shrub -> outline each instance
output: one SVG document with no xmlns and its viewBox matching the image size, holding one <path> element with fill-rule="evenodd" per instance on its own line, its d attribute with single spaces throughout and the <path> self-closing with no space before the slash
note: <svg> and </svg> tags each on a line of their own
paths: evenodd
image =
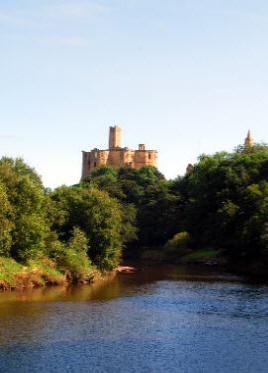
<svg viewBox="0 0 268 373">
<path fill-rule="evenodd" d="M 50 256 L 54 259 L 61 270 L 64 273 L 71 279 L 76 282 L 79 281 L 86 281 L 91 276 L 92 270 L 92 265 L 90 260 L 87 254 L 88 248 L 88 240 L 84 232 L 79 229 L 80 228 L 75 227 L 72 232 L 72 235 L 68 242 L 61 242 L 57 240 L 52 243 L 50 248 L 48 252 Z"/>
<path fill-rule="evenodd" d="M 61 265 L 65 270 L 69 271 L 73 281 L 83 281 L 87 280 L 90 275 L 92 271 L 92 267 L 91 262 L 87 254 L 88 248 L 88 240 L 84 232 L 82 232 L 79 228 L 75 227 L 73 230 L 73 234 L 66 246 L 65 252 L 63 258 L 62 256 L 62 261 Z"/>
<path fill-rule="evenodd" d="M 191 240 L 190 241 L 190 236 L 188 232 L 180 232 L 176 234 L 175 233 L 174 237 L 167 242 L 164 247 L 166 251 L 170 254 L 172 254 L 182 256 L 186 254 L 187 254 Z"/>
</svg>

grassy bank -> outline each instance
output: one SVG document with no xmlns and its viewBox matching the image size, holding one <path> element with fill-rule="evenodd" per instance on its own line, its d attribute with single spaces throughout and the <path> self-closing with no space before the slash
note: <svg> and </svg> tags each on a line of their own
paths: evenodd
<svg viewBox="0 0 268 373">
<path fill-rule="evenodd" d="M 25 265 L 20 264 L 11 258 L 0 257 L 0 289 L 3 290 L 12 290 L 11 289 L 36 287 L 52 285 L 64 285 L 70 283 L 90 283 L 100 272 L 94 267 L 84 267 L 76 268 L 69 266 L 59 266 L 53 261 L 45 257 L 40 258 L 37 260 L 31 260 Z"/>
<path fill-rule="evenodd" d="M 178 264 L 225 264 L 226 260 L 222 254 L 220 250 L 206 249 L 202 249 L 194 251 L 185 249 L 182 253 L 178 254 L 177 250 L 172 250 L 163 248 L 162 250 L 155 248 L 157 249 L 144 250 L 141 256 L 141 259 L 147 261 L 160 262 L 164 262 Z"/>
<path fill-rule="evenodd" d="M 206 249 L 195 250 L 185 249 L 179 253 L 175 250 L 164 248 L 158 248 L 151 249 L 143 249 L 140 260 L 146 263 L 155 264 L 164 263 L 169 264 L 186 265 L 216 266 L 235 274 L 245 276 L 253 280 L 261 279 L 267 281 L 268 277 L 268 263 L 264 260 L 257 260 L 257 259 L 249 261 L 238 259 L 234 260 L 233 258 L 227 257 L 222 250 Z"/>
</svg>

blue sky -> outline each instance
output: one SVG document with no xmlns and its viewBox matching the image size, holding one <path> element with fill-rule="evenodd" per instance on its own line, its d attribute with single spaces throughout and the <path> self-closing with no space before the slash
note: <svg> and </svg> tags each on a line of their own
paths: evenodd
<svg viewBox="0 0 268 373">
<path fill-rule="evenodd" d="M 81 150 L 89 150 L 95 147 L 108 148 L 108 126 L 116 124 L 122 128 L 122 146 L 135 147 L 140 143 L 159 151 L 159 168 L 169 179 L 183 174 L 188 163 L 194 163 L 199 154 L 232 149 L 243 141 L 250 127 L 255 140 L 268 142 L 268 0 L 64 0 L 0 0 L 0 155 L 21 156 L 41 174 L 44 184 L 50 187 L 78 182 L 81 172 Z"/>
</svg>

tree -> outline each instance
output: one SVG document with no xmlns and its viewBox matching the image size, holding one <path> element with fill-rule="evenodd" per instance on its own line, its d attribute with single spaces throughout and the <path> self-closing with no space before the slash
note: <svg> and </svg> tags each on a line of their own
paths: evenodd
<svg viewBox="0 0 268 373">
<path fill-rule="evenodd" d="M 121 233 L 122 216 L 122 212 L 120 204 L 116 199 L 109 197 L 108 193 L 91 187 L 86 188 L 82 186 L 77 186 L 69 187 L 63 186 L 55 190 L 51 197 L 59 210 L 63 211 L 64 221 L 59 224 L 55 223 L 53 228 L 59 233 L 59 237 L 66 241 L 70 239 L 74 227 L 77 227 L 86 234 L 89 244 L 88 254 L 92 261 L 101 268 L 111 268 L 118 264 L 123 244 L 123 237 Z"/>
<path fill-rule="evenodd" d="M 166 181 L 160 180 L 158 184 L 148 185 L 145 189 L 138 210 L 138 216 L 137 216 L 139 231 L 139 244 L 143 246 L 161 246 L 168 240 L 174 236 L 174 234 L 180 230 L 180 223 L 179 214 L 180 210 L 179 197 L 170 193 L 169 185 Z"/>
<path fill-rule="evenodd" d="M 176 187 L 181 192 L 185 211 L 184 230 L 189 232 L 198 247 L 210 246 L 224 249 L 227 255 L 233 258 L 245 258 L 260 257 L 262 251 L 266 246 L 268 217 L 267 212 L 267 190 L 268 148 L 264 146 L 255 146 L 248 148 L 230 153 L 217 153 L 212 156 L 202 155 L 199 161 L 190 172 L 183 179 L 178 181 Z"/>
<path fill-rule="evenodd" d="M 13 225 L 10 219 L 11 211 L 11 206 L 8 200 L 5 186 L 1 181 L 0 183 L 0 255 L 2 256 L 6 256 L 6 257 L 10 256 L 10 250 L 12 243 L 12 239 L 11 232 L 13 228 Z"/>
<path fill-rule="evenodd" d="M 10 226 L 12 226 L 10 233 L 12 238 L 12 242 L 10 252 L 13 257 L 24 260 L 41 255 L 45 250 L 45 238 L 49 231 L 46 221 L 45 214 L 45 201 L 44 190 L 40 178 L 33 169 L 28 166 L 20 159 L 12 159 L 4 157 L 0 161 L 0 180 L 5 186 L 7 198 L 11 207 L 9 216 Z"/>
</svg>

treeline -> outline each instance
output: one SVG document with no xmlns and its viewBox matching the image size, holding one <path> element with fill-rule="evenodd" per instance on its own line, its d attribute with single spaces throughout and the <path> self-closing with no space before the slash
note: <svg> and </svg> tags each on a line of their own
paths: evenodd
<svg viewBox="0 0 268 373">
<path fill-rule="evenodd" d="M 108 193 L 93 185 L 62 186 L 53 191 L 45 189 L 37 173 L 20 159 L 12 159 L 4 157 L 0 161 L 0 257 L 0 287 L 1 281 L 9 283 L 9 271 L 18 271 L 17 262 L 27 265 L 22 277 L 32 276 L 37 271 L 44 273 L 34 280 L 38 281 L 56 282 L 50 278 L 59 278 L 60 273 L 65 273 L 73 281 L 87 279 L 95 268 L 108 270 L 115 267 L 119 262 L 123 245 L 129 239 L 135 236 L 135 228 L 132 224 L 131 210 L 128 215 L 118 199 L 110 197 Z M 11 258 L 15 261 L 7 261 L 3 258 Z M 19 267 L 20 270 L 25 267 Z"/>
<path fill-rule="evenodd" d="M 127 215 L 133 217 L 130 223 L 135 224 L 137 239 L 129 243 L 125 250 L 125 254 L 138 256 L 145 248 L 152 248 L 156 252 L 164 252 L 170 259 L 175 260 L 191 252 L 203 249 L 218 251 L 230 262 L 235 263 L 258 261 L 267 266 L 268 260 L 268 147 L 264 144 L 257 144 L 253 146 L 239 146 L 231 153 L 223 152 L 212 155 L 201 155 L 198 162 L 193 166 L 188 168 L 186 175 L 171 181 L 165 180 L 164 176 L 155 169 L 149 167 L 145 167 L 139 170 L 128 168 L 116 169 L 107 166 L 96 170 L 83 184 L 97 187 L 108 192 L 110 196 L 119 200 Z"/>
<path fill-rule="evenodd" d="M 182 198 L 183 212 L 183 227 L 189 233 L 194 247 L 212 247 L 220 250 L 230 259 L 236 262 L 257 260 L 268 261 L 268 147 L 264 145 L 257 145 L 253 146 L 238 146 L 233 153 L 221 152 L 211 156 L 203 155 L 199 158 L 199 162 L 193 167 L 185 177 L 177 180 L 173 183 L 172 190 Z"/>
<path fill-rule="evenodd" d="M 104 166 L 96 170 L 84 181 L 77 185 L 60 187 L 54 190 L 45 189 L 37 173 L 20 159 L 12 159 L 4 157 L 0 160 L 0 256 L 14 258 L 17 262 L 26 263 L 38 258 L 47 258 L 63 271 L 68 271 L 73 278 L 79 278 L 94 266 L 103 269 L 110 269 L 117 266 L 122 256 L 138 257 L 147 249 L 152 249 L 156 252 L 165 252 L 174 259 L 203 248 L 218 250 L 229 259 L 236 262 L 258 260 L 264 263 L 268 263 L 268 148 L 265 144 L 252 146 L 240 146 L 231 153 L 224 152 L 213 155 L 202 155 L 194 166 L 189 168 L 185 176 L 169 181 L 157 170 L 151 167 L 144 167 L 139 170 L 125 167 L 120 169 Z"/>
</svg>

